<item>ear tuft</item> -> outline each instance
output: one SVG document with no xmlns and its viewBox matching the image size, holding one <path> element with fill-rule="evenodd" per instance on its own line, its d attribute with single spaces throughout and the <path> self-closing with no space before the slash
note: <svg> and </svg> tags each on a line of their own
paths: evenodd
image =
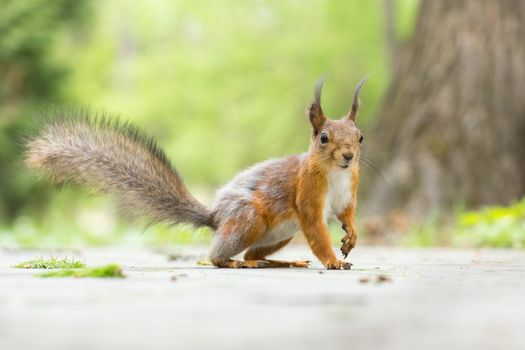
<svg viewBox="0 0 525 350">
<path fill-rule="evenodd" d="M 327 76 L 327 74 L 323 74 L 318 80 L 315 85 L 314 88 L 314 102 L 316 102 L 320 107 L 321 105 L 321 95 L 323 86 Z"/>
<path fill-rule="evenodd" d="M 351 120 L 355 122 L 358 112 L 360 104 L 359 95 L 361 89 L 364 84 L 367 80 L 369 76 L 369 74 L 368 74 L 364 77 L 363 77 L 356 87 L 355 90 L 353 99 L 353 103 L 350 110 L 347 115 L 347 117 Z"/>
<path fill-rule="evenodd" d="M 326 73 L 318 80 L 314 87 L 314 100 L 309 107 L 307 111 L 308 118 L 311 124 L 313 129 L 314 135 L 317 135 L 319 132 L 326 119 L 322 110 L 321 103 L 321 96 L 322 88 L 326 77 Z"/>
</svg>

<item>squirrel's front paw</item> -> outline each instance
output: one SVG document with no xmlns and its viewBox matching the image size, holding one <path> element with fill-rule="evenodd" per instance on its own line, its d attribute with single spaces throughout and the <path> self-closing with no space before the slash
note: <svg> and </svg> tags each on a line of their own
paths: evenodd
<svg viewBox="0 0 525 350">
<path fill-rule="evenodd" d="M 341 239 L 342 245 L 340 249 L 344 257 L 345 258 L 346 258 L 351 250 L 352 249 L 356 246 L 357 236 L 357 235 L 354 230 L 349 227 L 345 224 L 344 223 L 342 227 L 344 231 L 345 229 L 346 235 Z"/>
<path fill-rule="evenodd" d="M 340 270 L 338 269 L 350 270 L 352 265 L 351 263 L 345 261 L 337 260 L 334 262 L 330 262 L 325 264 L 326 269 L 332 270 L 333 269 Z"/>
</svg>

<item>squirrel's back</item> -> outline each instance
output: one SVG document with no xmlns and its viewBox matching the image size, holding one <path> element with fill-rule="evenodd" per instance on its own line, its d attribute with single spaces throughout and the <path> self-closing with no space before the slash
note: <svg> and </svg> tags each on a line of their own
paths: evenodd
<svg viewBox="0 0 525 350">
<path fill-rule="evenodd" d="M 220 189 L 218 190 L 215 202 L 215 208 L 226 200 L 253 200 L 255 197 L 271 210 L 273 207 L 286 206 L 288 207 L 293 206 L 298 178 L 301 164 L 305 161 L 306 155 L 302 154 L 300 155 L 293 155 L 281 158 L 267 160 L 252 166 L 236 175 L 233 179 Z M 276 208 L 277 211 L 282 208 Z"/>
</svg>

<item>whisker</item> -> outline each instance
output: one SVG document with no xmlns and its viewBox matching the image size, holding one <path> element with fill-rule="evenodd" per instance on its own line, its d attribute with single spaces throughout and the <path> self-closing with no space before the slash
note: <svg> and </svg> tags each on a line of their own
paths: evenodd
<svg viewBox="0 0 525 350">
<path fill-rule="evenodd" d="M 373 164 L 370 160 L 365 157 L 360 156 L 359 159 L 360 163 L 361 163 L 367 166 L 368 168 L 373 170 L 379 177 L 385 185 L 389 192 L 391 189 L 386 179 L 376 165 Z"/>
<path fill-rule="evenodd" d="M 369 164 L 379 170 L 381 167 L 380 165 L 367 156 L 362 154 L 359 157 L 363 159 Z"/>
<path fill-rule="evenodd" d="M 362 156 L 368 160 L 372 162 L 372 158 L 370 158 L 368 153 L 364 150 L 360 150 L 360 156 Z M 377 167 L 377 164 L 374 160 L 373 162 L 375 166 L 376 165 Z"/>
<path fill-rule="evenodd" d="M 365 159 L 370 163 L 378 168 L 380 168 L 379 164 L 373 160 L 373 159 L 369 157 L 366 151 L 362 150 L 360 150 L 359 156 Z"/>
</svg>

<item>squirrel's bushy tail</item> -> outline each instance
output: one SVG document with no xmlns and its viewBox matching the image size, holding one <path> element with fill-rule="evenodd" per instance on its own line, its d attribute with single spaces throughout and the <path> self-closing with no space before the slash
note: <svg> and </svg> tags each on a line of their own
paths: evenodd
<svg viewBox="0 0 525 350">
<path fill-rule="evenodd" d="M 145 216 L 153 222 L 165 222 L 170 224 L 181 223 L 213 227 L 212 217 L 209 210 L 195 199 L 189 192 L 177 172 L 171 165 L 164 153 L 157 145 L 154 140 L 141 134 L 138 130 L 128 123 L 120 123 L 105 117 L 90 119 L 85 111 L 61 111 L 42 127 L 40 134 L 28 142 L 25 161 L 29 168 L 40 170 L 47 174 L 57 183 L 72 182 L 77 184 L 86 185 L 100 193 L 111 193 L 115 195 L 119 203 L 128 214 L 135 216 Z"/>
</svg>

